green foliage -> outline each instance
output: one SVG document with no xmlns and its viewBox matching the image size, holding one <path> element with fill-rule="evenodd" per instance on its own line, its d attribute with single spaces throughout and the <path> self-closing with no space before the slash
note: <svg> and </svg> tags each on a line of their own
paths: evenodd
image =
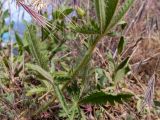
<svg viewBox="0 0 160 120">
<path fill-rule="evenodd" d="M 28 26 L 28 30 L 26 31 L 25 36 L 28 36 L 27 40 L 29 47 L 30 51 L 32 55 L 36 61 L 36 63 L 42 67 L 42 68 L 46 70 L 48 69 L 48 64 L 47 66 L 48 60 L 48 53 L 46 49 L 45 43 L 40 42 L 40 38 L 39 40 L 36 35 L 37 35 L 36 29 L 35 26 L 31 25 L 32 26 Z"/>
<path fill-rule="evenodd" d="M 72 25 L 71 29 L 72 27 L 73 31 L 84 34 L 90 34 L 88 35 L 96 34 L 94 35 L 99 34 L 100 34 L 99 28 L 98 24 L 94 21 L 92 19 L 89 23 L 79 26 L 74 26 Z"/>
<path fill-rule="evenodd" d="M 52 107 L 50 110 L 50 104 L 54 105 L 58 103 L 59 107 L 58 112 L 60 118 L 72 120 L 81 118 L 86 119 L 86 115 L 82 106 L 86 104 L 97 104 L 97 105 L 121 103 L 129 99 L 134 95 L 121 91 L 117 93 L 117 87 L 127 75 L 130 70 L 129 67 L 129 58 L 121 58 L 125 44 L 125 38 L 121 37 L 117 49 L 117 53 L 114 54 L 107 51 L 107 56 L 104 61 L 108 61 L 108 64 L 105 64 L 105 67 L 91 65 L 90 60 L 97 45 L 100 41 L 107 37 L 118 37 L 123 36 L 123 32 L 119 31 L 112 31 L 112 28 L 117 25 L 121 25 L 123 31 L 125 24 L 123 21 L 119 22 L 132 4 L 134 0 L 128 0 L 121 6 L 117 10 L 117 5 L 119 4 L 119 0 L 93 0 L 91 6 L 92 15 L 85 17 L 86 13 L 85 8 L 75 5 L 74 7 L 60 6 L 54 11 L 52 13 L 52 17 L 49 22 L 52 26 L 52 28 L 40 27 L 34 24 L 29 25 L 26 23 L 27 28 L 22 39 L 16 31 L 15 34 L 16 42 L 12 47 L 17 50 L 18 54 L 10 56 L 10 46 L 0 52 L 0 87 L 2 87 L 2 94 L 7 95 L 2 97 L 10 104 L 14 104 L 14 102 L 20 101 L 20 108 L 15 109 L 14 112 L 13 117 L 17 115 L 28 116 L 39 116 L 39 114 L 47 109 L 52 111 Z M 14 94 L 7 94 L 3 92 L 6 86 L 10 88 L 20 86 L 20 90 Z M 1 28 L 0 35 L 9 30 L 4 24 L 4 18 L 8 16 L 8 10 L 3 15 L 3 24 L 0 23 Z M 107 88 L 111 87 L 113 88 L 102 92 Z M 75 12 L 77 14 L 72 16 Z M 96 17 L 94 13 L 94 12 L 96 12 Z M 17 83 L 18 80 L 21 83 Z M 23 98 L 22 101 L 19 99 Z"/>
<path fill-rule="evenodd" d="M 125 67 L 128 63 L 129 57 L 128 57 L 120 63 L 116 69 L 116 71 L 117 71 Z"/>
<path fill-rule="evenodd" d="M 133 96 L 132 94 L 128 94 L 124 93 L 114 94 L 108 93 L 108 94 L 101 91 L 97 91 L 99 92 L 94 92 L 89 94 L 81 99 L 79 103 L 82 104 L 95 104 L 99 105 L 102 104 L 106 104 L 108 102 L 113 105 L 115 104 L 115 102 L 119 103 L 123 103 L 121 102 L 126 101 Z"/>
<path fill-rule="evenodd" d="M 122 18 L 126 13 L 131 6 L 133 4 L 134 0 L 125 0 L 125 4 L 124 2 L 122 7 L 121 5 L 121 7 L 118 11 L 117 9 L 117 13 L 114 15 L 113 19 L 110 24 L 108 28 L 109 29 L 113 28 Z"/>
<path fill-rule="evenodd" d="M 47 91 L 48 90 L 44 87 L 38 87 L 34 88 L 31 88 L 31 90 L 27 91 L 26 96 L 31 96 L 35 94 L 42 94 L 42 93 Z"/>
<path fill-rule="evenodd" d="M 54 82 L 53 78 L 49 73 L 39 66 L 37 65 L 28 64 L 27 66 L 28 68 L 38 72 L 39 74 L 45 78 L 46 78 L 47 81 L 51 84 L 52 84 L 52 86 L 56 94 L 58 99 L 59 99 L 59 101 L 61 104 L 63 108 L 63 109 L 70 119 L 69 113 L 68 115 L 68 110 L 66 101 L 60 89 L 58 84 Z"/>
<path fill-rule="evenodd" d="M 63 19 L 71 13 L 73 12 L 73 9 L 71 8 L 67 8 L 63 10 L 58 10 L 53 13 L 53 17 L 56 19 Z"/>
<path fill-rule="evenodd" d="M 106 7 L 105 0 L 95 0 L 95 6 L 97 14 L 98 19 L 100 24 L 101 32 L 103 32 L 104 28 L 106 25 Z"/>
<path fill-rule="evenodd" d="M 18 45 L 18 50 L 22 56 L 22 54 L 24 49 L 24 45 L 22 41 L 22 40 L 18 34 L 19 33 L 15 33 L 15 35 L 16 41 Z"/>
<path fill-rule="evenodd" d="M 107 77 L 110 82 L 116 85 L 121 83 L 124 81 L 122 81 L 127 74 L 129 73 L 130 69 L 129 64 L 128 66 L 129 57 L 128 57 L 123 60 L 121 60 L 121 54 L 124 48 L 124 39 L 125 38 L 121 37 L 119 43 L 117 47 L 117 51 L 118 53 L 116 57 L 116 60 L 110 52 L 107 53 L 107 57 L 109 65 L 106 71 L 105 72 L 106 77 Z"/>
<path fill-rule="evenodd" d="M 82 8 L 78 7 L 77 7 L 76 11 L 79 18 L 80 18 L 84 17 L 86 13 L 85 12 Z"/>
<path fill-rule="evenodd" d="M 106 25 L 105 32 L 107 32 L 108 27 L 113 20 L 113 15 L 115 14 L 116 10 L 119 0 L 114 0 L 110 1 L 112 0 L 107 0 L 106 3 Z"/>
<path fill-rule="evenodd" d="M 118 54 L 121 54 L 123 50 L 125 41 L 124 42 L 124 38 L 123 35 L 120 39 L 118 46 Z"/>
<path fill-rule="evenodd" d="M 96 10 L 99 21 L 101 28 L 100 26 L 101 30 L 101 33 L 105 32 L 103 31 L 106 30 L 111 21 L 116 9 L 117 3 L 118 5 L 118 0 L 111 0 L 113 1 L 109 0 L 95 0 L 95 2 Z"/>
<path fill-rule="evenodd" d="M 64 82 L 71 79 L 68 74 L 67 72 L 55 72 L 54 75 L 54 79 L 58 81 L 56 82 L 61 82 L 59 83 Z"/>
</svg>

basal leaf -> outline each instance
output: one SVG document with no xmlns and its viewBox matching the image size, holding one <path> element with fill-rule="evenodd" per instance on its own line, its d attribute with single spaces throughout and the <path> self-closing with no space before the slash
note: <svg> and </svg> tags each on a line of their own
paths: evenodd
<svg viewBox="0 0 160 120">
<path fill-rule="evenodd" d="M 108 102 L 113 105 L 114 105 L 115 102 L 119 103 L 123 103 L 121 102 L 126 101 L 134 95 L 127 93 L 112 94 L 106 93 L 105 93 L 101 91 L 96 91 L 98 92 L 94 92 L 89 94 L 81 99 L 79 103 L 82 104 L 106 104 Z"/>
<path fill-rule="evenodd" d="M 51 73 L 49 73 L 42 68 L 40 66 L 31 64 L 27 64 L 27 66 L 28 68 L 38 72 L 40 74 L 50 82 L 53 87 L 54 90 L 56 94 L 58 99 L 59 99 L 60 104 L 61 104 L 64 111 L 65 111 L 69 118 L 70 118 L 69 114 L 68 113 L 67 103 L 63 95 L 61 90 L 60 90 L 59 86 L 55 81 L 54 83 L 53 77 L 49 74 Z"/>
<path fill-rule="evenodd" d="M 106 95 L 104 92 L 100 91 L 96 92 L 94 92 L 90 94 L 89 94 L 81 99 L 80 102 L 80 103 L 85 104 L 90 104 L 88 103 L 95 104 L 105 104 L 107 102 Z"/>
</svg>

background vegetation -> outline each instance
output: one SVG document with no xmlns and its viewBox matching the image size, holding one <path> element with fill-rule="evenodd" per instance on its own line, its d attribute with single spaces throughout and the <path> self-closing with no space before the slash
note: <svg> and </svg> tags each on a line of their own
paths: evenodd
<svg viewBox="0 0 160 120">
<path fill-rule="evenodd" d="M 30 3 L 22 0 L 16 0 L 17 7 L 21 7 L 27 11 L 33 18 L 33 22 L 27 23 L 24 19 L 25 31 L 22 37 L 17 31 L 13 29 L 14 23 L 10 22 L 7 26 L 5 22 L 6 18 L 11 18 L 10 14 L 11 8 L 4 11 L 2 8 L 4 3 L 0 3 L 0 81 L 0 119 L 5 120 L 9 119 L 14 120 L 32 120 L 37 119 L 41 120 L 45 119 L 58 120 L 143 120 L 158 120 L 160 117 L 160 92 L 158 87 L 159 83 L 159 46 L 160 44 L 159 25 L 160 2 L 156 0 L 90 0 L 78 1 L 74 0 L 58 1 L 57 0 L 49 1 L 35 0 Z M 9 32 L 9 42 L 5 46 L 2 37 L 7 32 Z M 49 14 L 46 10 L 50 4 L 54 9 L 49 9 Z"/>
</svg>

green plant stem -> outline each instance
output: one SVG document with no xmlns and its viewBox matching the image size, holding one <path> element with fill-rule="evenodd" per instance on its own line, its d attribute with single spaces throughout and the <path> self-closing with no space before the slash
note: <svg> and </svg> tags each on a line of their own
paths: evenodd
<svg viewBox="0 0 160 120">
<path fill-rule="evenodd" d="M 102 34 L 98 36 L 95 40 L 92 45 L 88 50 L 80 63 L 75 69 L 70 76 L 71 79 L 67 81 L 63 87 L 62 86 L 61 91 L 65 91 L 64 90 L 68 85 L 72 79 L 76 76 L 81 69 L 82 68 L 86 65 L 87 65 L 90 59 L 95 48 L 97 44 L 105 35 L 106 34 Z M 37 115 L 38 114 L 43 110 L 47 108 L 49 106 L 56 100 L 56 96 L 52 96 L 54 97 L 46 104 L 33 114 L 33 116 Z"/>
<path fill-rule="evenodd" d="M 74 78 L 78 73 L 81 69 L 82 68 L 86 65 L 87 65 L 90 59 L 95 48 L 97 44 L 97 43 L 106 35 L 102 34 L 98 36 L 95 40 L 92 45 L 88 50 L 80 63 L 75 69 L 70 76 L 70 78 Z"/>
</svg>

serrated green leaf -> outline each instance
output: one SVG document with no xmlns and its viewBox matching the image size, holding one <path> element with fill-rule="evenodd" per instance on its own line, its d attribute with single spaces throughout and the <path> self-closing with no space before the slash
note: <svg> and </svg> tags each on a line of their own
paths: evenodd
<svg viewBox="0 0 160 120">
<path fill-rule="evenodd" d="M 63 71 L 59 72 L 55 72 L 54 75 L 54 79 L 58 81 L 56 82 L 63 82 L 67 80 L 70 80 L 71 79 L 69 75 L 65 72 L 61 72 Z"/>
<path fill-rule="evenodd" d="M 116 11 L 118 11 L 114 16 L 108 28 L 109 30 L 113 28 L 122 18 L 126 13 L 132 5 L 134 1 L 135 0 L 126 0 L 123 5 L 119 10 Z"/>
<path fill-rule="evenodd" d="M 26 32 L 26 36 L 28 36 L 27 40 L 29 47 L 30 51 L 32 55 L 35 59 L 38 65 L 40 65 L 43 69 L 48 70 L 48 63 L 47 65 L 48 61 L 48 55 L 47 57 L 48 53 L 45 45 L 46 44 L 42 42 L 37 38 L 36 34 L 37 34 L 35 26 L 31 25 L 32 26 L 28 26 L 28 31 Z"/>
<path fill-rule="evenodd" d="M 48 72 L 47 72 L 40 67 L 41 66 L 30 64 L 26 64 L 26 67 L 29 69 L 36 71 L 46 79 L 50 81 L 52 84 L 53 78 Z"/>
<path fill-rule="evenodd" d="M 42 94 L 42 93 L 47 91 L 47 89 L 43 87 L 37 87 L 33 88 L 31 90 L 27 91 L 26 96 L 31 96 L 35 94 Z"/>
<path fill-rule="evenodd" d="M 112 22 L 113 17 L 115 13 L 119 0 L 107 0 L 105 1 L 106 3 L 106 31 L 107 33 L 107 29 L 110 23 L 111 22 Z"/>
<path fill-rule="evenodd" d="M 79 103 L 82 104 L 106 104 L 108 102 L 113 105 L 114 105 L 115 102 L 119 103 L 123 103 L 121 102 L 126 101 L 134 95 L 126 93 L 112 94 L 107 94 L 101 91 L 97 91 L 99 92 L 94 92 L 89 94 L 81 99 Z"/>
<path fill-rule="evenodd" d="M 78 26 L 72 26 L 71 29 L 73 29 L 74 32 L 85 34 L 100 34 L 98 25 L 96 25 L 98 24 L 92 21 L 90 21 L 90 22 L 84 25 Z"/>
<path fill-rule="evenodd" d="M 50 82 L 53 87 L 54 90 L 57 96 L 57 99 L 58 97 L 60 104 L 61 102 L 62 107 L 70 119 L 70 115 L 68 114 L 68 110 L 67 103 L 63 95 L 61 90 L 60 89 L 58 84 L 54 82 L 56 81 L 53 80 L 53 77 L 49 74 L 51 73 L 49 73 L 42 68 L 40 66 L 31 64 L 27 64 L 27 66 L 28 68 L 38 72 L 40 74 Z"/>
<path fill-rule="evenodd" d="M 79 103 L 84 104 L 90 104 L 88 103 L 97 104 L 103 104 L 107 102 L 106 95 L 104 92 L 100 91 L 99 92 L 95 92 L 88 95 L 82 98 Z"/>
<path fill-rule="evenodd" d="M 124 42 L 124 38 L 123 35 L 120 39 L 119 43 L 118 44 L 118 54 L 121 54 L 124 48 L 124 46 L 125 40 Z"/>
</svg>

